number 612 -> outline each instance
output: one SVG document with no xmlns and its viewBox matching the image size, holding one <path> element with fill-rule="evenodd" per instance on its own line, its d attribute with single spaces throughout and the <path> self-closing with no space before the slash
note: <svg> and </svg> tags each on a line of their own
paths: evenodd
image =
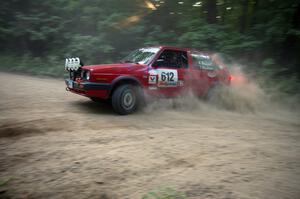
<svg viewBox="0 0 300 199">
<path fill-rule="evenodd" d="M 161 80 L 164 81 L 174 81 L 174 73 L 172 72 L 162 72 L 161 75 Z"/>
</svg>

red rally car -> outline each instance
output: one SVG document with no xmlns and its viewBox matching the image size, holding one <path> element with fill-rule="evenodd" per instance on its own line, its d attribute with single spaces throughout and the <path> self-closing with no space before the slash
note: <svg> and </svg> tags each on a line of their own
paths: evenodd
<svg viewBox="0 0 300 199">
<path fill-rule="evenodd" d="M 69 77 L 65 81 L 68 91 L 91 98 L 93 101 L 102 100 L 109 100 L 114 110 L 120 114 L 129 114 L 135 111 L 145 99 L 145 96 L 164 97 L 175 97 L 187 91 L 191 91 L 198 96 L 204 96 L 208 94 L 210 90 L 221 84 L 229 85 L 231 77 L 226 67 L 216 56 L 196 50 L 185 48 L 181 48 L 166 46 L 158 46 L 156 47 L 147 47 L 138 49 L 134 51 L 118 63 L 114 64 L 108 64 L 84 66 L 78 58 L 74 58 L 66 59 L 65 69 L 69 72 Z"/>
</svg>

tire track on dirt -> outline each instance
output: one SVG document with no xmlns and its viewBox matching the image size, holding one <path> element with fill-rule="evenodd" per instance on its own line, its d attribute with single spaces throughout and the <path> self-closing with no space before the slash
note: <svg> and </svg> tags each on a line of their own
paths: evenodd
<svg viewBox="0 0 300 199">
<path fill-rule="evenodd" d="M 300 194 L 300 134 L 299 115 L 286 110 L 275 109 L 245 112 L 226 110 L 195 99 L 178 101 L 170 100 L 156 102 L 135 114 L 122 117 L 113 113 L 110 106 L 94 103 L 83 97 L 65 92 L 63 80 L 31 77 L 4 73 L 0 73 L 0 154 L 0 180 L 11 179 L 0 197 L 17 198 L 122 198 L 138 199 L 151 190 L 161 187 L 171 187 L 183 192 L 191 199 L 206 198 L 248 198 L 279 199 L 283 198 L 296 199 Z M 15 86 L 12 91 L 11 85 Z"/>
</svg>

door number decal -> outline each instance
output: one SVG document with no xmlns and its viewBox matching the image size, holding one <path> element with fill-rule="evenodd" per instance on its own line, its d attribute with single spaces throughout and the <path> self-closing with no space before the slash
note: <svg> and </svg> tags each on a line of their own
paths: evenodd
<svg viewBox="0 0 300 199">
<path fill-rule="evenodd" d="M 158 74 L 158 86 L 163 87 L 170 87 L 177 86 L 178 82 L 178 74 L 177 70 L 169 69 L 159 69 L 157 70 Z"/>
</svg>

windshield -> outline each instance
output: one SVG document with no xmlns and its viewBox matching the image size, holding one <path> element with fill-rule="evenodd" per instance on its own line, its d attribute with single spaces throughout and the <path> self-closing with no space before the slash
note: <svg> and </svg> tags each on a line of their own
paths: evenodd
<svg viewBox="0 0 300 199">
<path fill-rule="evenodd" d="M 155 55 L 160 49 L 161 48 L 140 48 L 142 49 L 138 49 L 132 52 L 127 56 L 123 59 L 122 58 L 121 62 L 134 63 L 144 64 L 148 64 Z"/>
</svg>

